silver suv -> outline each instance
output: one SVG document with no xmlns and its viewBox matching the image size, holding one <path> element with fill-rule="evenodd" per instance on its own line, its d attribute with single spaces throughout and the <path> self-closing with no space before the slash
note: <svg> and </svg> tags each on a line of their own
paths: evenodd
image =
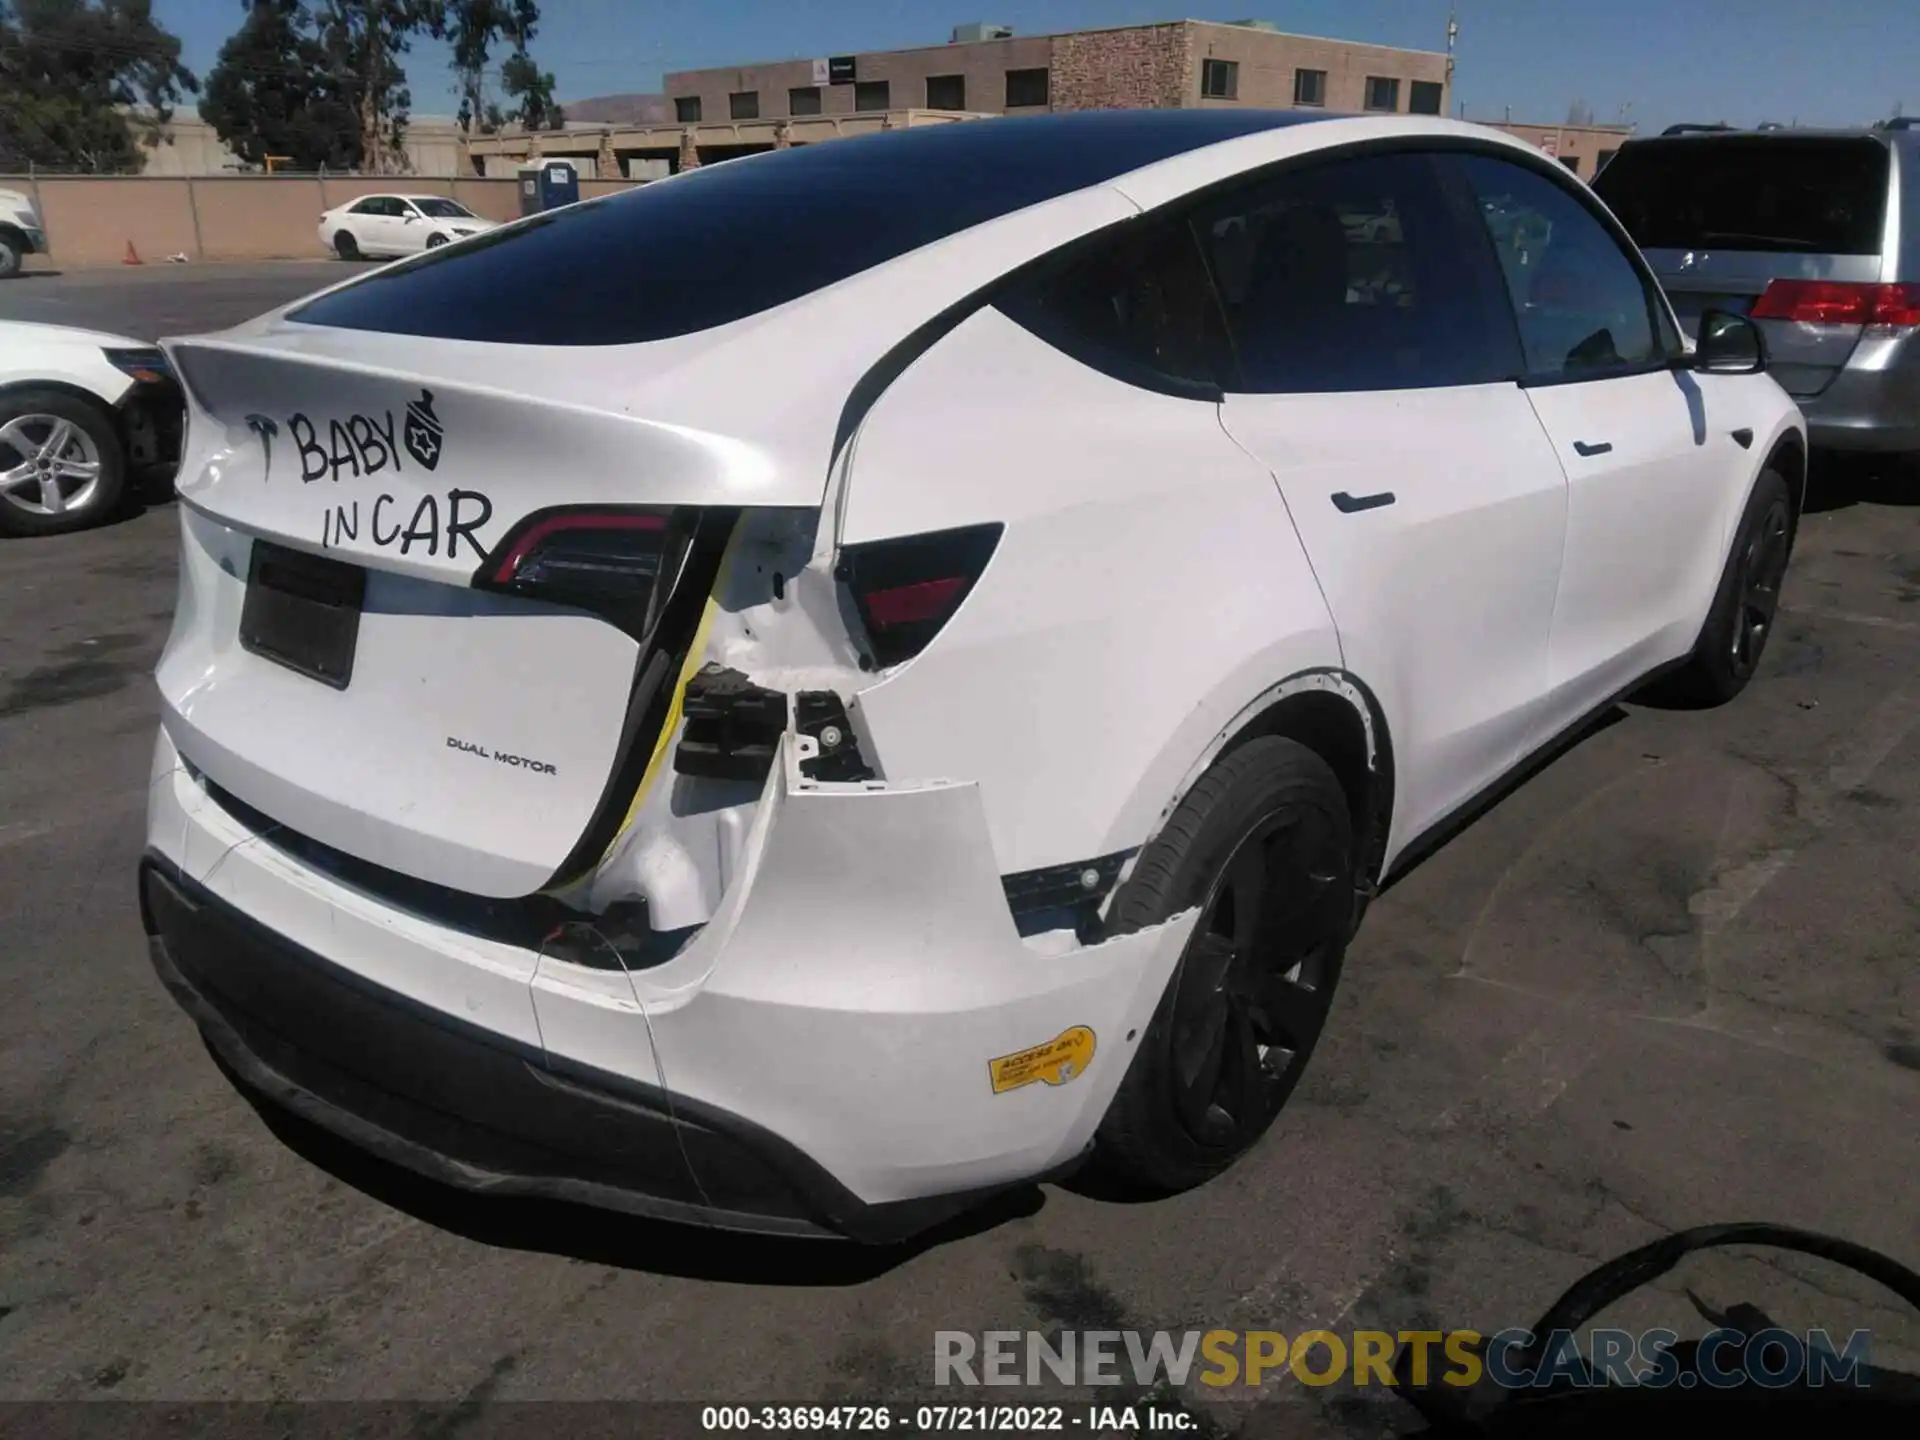
<svg viewBox="0 0 1920 1440">
<path fill-rule="evenodd" d="M 1703 310 L 1720 308 L 1750 315 L 1766 336 L 1770 372 L 1802 407 L 1813 446 L 1834 450 L 1920 453 L 1920 130 L 1895 120 L 1875 129 L 1737 131 L 1718 126 L 1677 126 L 1658 137 L 1628 141 L 1593 181 L 1593 188 L 1622 221 L 1657 273 L 1689 335 Z"/>
</svg>

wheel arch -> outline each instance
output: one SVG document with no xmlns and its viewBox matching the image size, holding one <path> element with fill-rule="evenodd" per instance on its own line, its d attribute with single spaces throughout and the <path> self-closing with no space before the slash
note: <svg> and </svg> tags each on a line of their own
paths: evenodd
<svg viewBox="0 0 1920 1440">
<path fill-rule="evenodd" d="M 16 394 L 38 392 L 54 392 L 87 403 L 110 425 L 118 431 L 117 407 L 115 402 L 87 387 L 73 382 L 50 378 L 35 379 L 0 383 L 0 404 L 4 404 Z"/>
<path fill-rule="evenodd" d="M 1380 877 L 1393 815 L 1395 776 L 1392 740 L 1380 703 L 1363 680 L 1339 667 L 1301 670 L 1267 687 L 1239 710 L 1197 757 L 1153 825 L 1156 834 L 1201 777 L 1224 756 L 1254 739 L 1271 736 L 1294 740 L 1319 754 L 1333 770 L 1345 792 L 1360 849 L 1355 871 L 1362 894 L 1370 896 Z"/>
<path fill-rule="evenodd" d="M 1804 433 L 1794 428 L 1790 428 L 1777 438 L 1761 469 L 1776 469 L 1787 480 L 1795 523 L 1804 512 L 1809 476 L 1808 447 Z"/>
</svg>

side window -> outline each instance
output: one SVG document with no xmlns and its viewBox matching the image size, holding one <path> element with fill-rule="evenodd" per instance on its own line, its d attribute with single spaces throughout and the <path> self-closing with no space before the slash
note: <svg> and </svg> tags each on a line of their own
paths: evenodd
<svg viewBox="0 0 1920 1440">
<path fill-rule="evenodd" d="M 1665 325 L 1655 321 L 1660 309 L 1642 274 L 1601 221 L 1568 188 L 1529 168 L 1490 156 L 1460 156 L 1457 162 L 1475 197 L 1486 234 L 1491 239 L 1519 326 L 1529 377 L 1577 379 L 1664 363 L 1672 353 Z"/>
<path fill-rule="evenodd" d="M 1291 169 L 1205 205 L 1194 217 L 1195 230 L 1213 273 L 1239 359 L 1240 389 L 1257 393 L 1384 390 L 1488 383 L 1516 378 L 1521 365 L 1512 322 L 1484 246 L 1470 228 L 1472 218 L 1452 206 L 1429 157 L 1405 152 Z"/>
<path fill-rule="evenodd" d="M 362 200 L 355 204 L 349 213 L 360 215 L 376 216 L 386 213 L 383 208 L 384 202 L 380 197 L 371 197 Z"/>
<path fill-rule="evenodd" d="M 1188 394 L 1194 386 L 1216 388 L 1227 344 L 1219 307 L 1191 232 L 1181 220 L 1173 219 L 1133 228 L 1058 266 L 1045 267 L 997 303 L 1003 313 L 1066 353 L 1114 377 L 1147 388 Z"/>
</svg>

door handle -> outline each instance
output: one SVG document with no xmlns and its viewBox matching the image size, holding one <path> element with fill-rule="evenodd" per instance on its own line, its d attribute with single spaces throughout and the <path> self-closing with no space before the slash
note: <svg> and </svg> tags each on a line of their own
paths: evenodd
<svg viewBox="0 0 1920 1440">
<path fill-rule="evenodd" d="M 1393 492 L 1383 492 L 1357 497 L 1347 492 L 1335 492 L 1331 497 L 1333 504 L 1344 514 L 1350 514 L 1394 504 L 1396 498 Z"/>
<path fill-rule="evenodd" d="M 1578 455 L 1585 457 L 1591 457 L 1610 453 L 1613 447 L 1610 442 L 1602 442 L 1595 444 L 1589 444 L 1585 442 L 1575 441 L 1573 447 Z"/>
</svg>

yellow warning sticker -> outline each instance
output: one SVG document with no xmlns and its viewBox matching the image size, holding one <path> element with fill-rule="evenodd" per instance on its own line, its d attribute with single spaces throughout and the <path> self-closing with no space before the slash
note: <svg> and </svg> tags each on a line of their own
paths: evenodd
<svg viewBox="0 0 1920 1440">
<path fill-rule="evenodd" d="M 992 1091 L 998 1095 L 1038 1081 L 1052 1086 L 1063 1085 L 1085 1071 L 1095 1053 L 1096 1038 L 1092 1029 L 1076 1025 L 1046 1043 L 989 1062 Z"/>
</svg>

